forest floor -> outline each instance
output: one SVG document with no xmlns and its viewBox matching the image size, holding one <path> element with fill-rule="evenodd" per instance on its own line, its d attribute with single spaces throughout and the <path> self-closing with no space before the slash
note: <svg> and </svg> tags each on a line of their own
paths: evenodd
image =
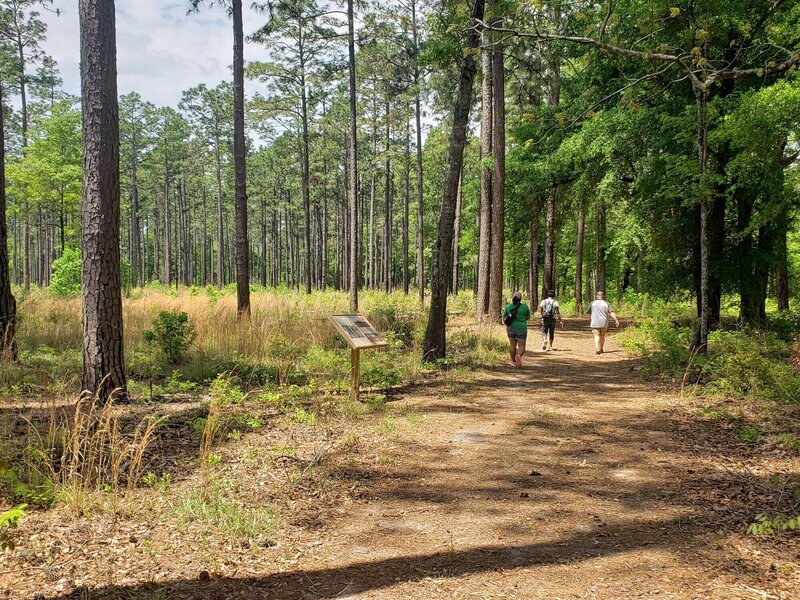
<svg viewBox="0 0 800 600">
<path fill-rule="evenodd" d="M 20 549 L 0 577 L 0 597 L 38 598 L 231 598 L 315 599 L 320 598 L 436 599 L 441 598 L 800 598 L 800 540 L 797 535 L 746 536 L 747 524 L 776 501 L 775 474 L 785 483 L 798 476 L 799 459 L 783 450 L 741 442 L 726 425 L 701 419 L 691 402 L 679 400 L 675 391 L 641 379 L 639 363 L 626 356 L 611 337 L 605 355 L 595 356 L 589 331 L 577 319 L 556 336 L 556 352 L 542 353 L 533 329 L 524 368 L 500 367 L 470 374 L 467 379 L 435 378 L 392 399 L 383 412 L 350 424 L 263 428 L 222 449 L 224 475 L 241 497 L 274 506 L 280 523 L 263 539 L 239 543 L 176 513 L 174 495 L 198 482 L 188 465 L 164 493 L 151 490 L 151 505 L 132 511 L 100 512 L 79 518 L 51 511 L 29 515 L 20 527 Z M 259 449 L 293 446 L 293 452 L 266 463 Z"/>
</svg>

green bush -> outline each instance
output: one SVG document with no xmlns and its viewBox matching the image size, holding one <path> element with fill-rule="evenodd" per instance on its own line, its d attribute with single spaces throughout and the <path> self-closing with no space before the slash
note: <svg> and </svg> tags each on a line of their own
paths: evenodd
<svg viewBox="0 0 800 600">
<path fill-rule="evenodd" d="M 169 363 L 174 365 L 184 361 L 188 351 L 196 337 L 196 331 L 194 327 L 189 321 L 188 314 L 184 312 L 172 311 L 162 311 L 152 323 L 153 330 L 144 331 L 144 339 L 148 344 L 157 346 Z"/>
<path fill-rule="evenodd" d="M 67 248 L 61 256 L 53 262 L 52 267 L 53 273 L 49 290 L 53 294 L 58 297 L 64 298 L 78 295 L 81 291 L 81 282 L 82 260 L 81 251 L 76 248 Z"/>
</svg>

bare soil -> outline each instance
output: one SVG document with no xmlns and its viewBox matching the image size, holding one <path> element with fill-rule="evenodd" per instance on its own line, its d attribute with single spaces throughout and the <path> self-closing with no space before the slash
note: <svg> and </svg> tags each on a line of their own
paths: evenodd
<svg viewBox="0 0 800 600">
<path fill-rule="evenodd" d="M 0 576 L 0 597 L 25 598 L 193 598 L 357 599 L 529 598 L 800 598 L 800 540 L 797 535 L 747 536 L 744 531 L 757 513 L 783 508 L 798 476 L 799 458 L 777 447 L 745 444 L 725 424 L 701 420 L 692 406 L 677 399 L 675 391 L 641 379 L 638 363 L 625 355 L 611 337 L 605 355 L 595 356 L 589 332 L 576 322 L 556 336 L 556 352 L 541 352 L 535 331 L 522 370 L 504 366 L 476 373 L 467 378 L 438 377 L 395 398 L 386 411 L 355 422 L 319 426 L 273 425 L 222 447 L 222 477 L 234 482 L 236 496 L 275 507 L 281 524 L 265 538 L 239 543 L 209 527 L 179 519 L 169 507 L 182 491 L 197 485 L 196 455 L 173 459 L 172 465 L 183 472 L 167 492 L 149 491 L 150 508 L 76 516 L 55 510 L 29 515 L 20 527 L 20 548 L 5 558 L 6 572 Z M 266 459 L 268 448 L 294 447 L 294 454 Z"/>
</svg>

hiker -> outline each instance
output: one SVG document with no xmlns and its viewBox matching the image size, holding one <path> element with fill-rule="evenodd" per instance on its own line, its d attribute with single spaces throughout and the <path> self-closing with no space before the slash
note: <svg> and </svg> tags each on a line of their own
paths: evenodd
<svg viewBox="0 0 800 600">
<path fill-rule="evenodd" d="M 512 297 L 512 303 L 507 305 L 503 311 L 503 321 L 506 326 L 510 345 L 509 349 L 512 363 L 516 368 L 522 368 L 522 358 L 525 354 L 527 334 L 527 322 L 531 317 L 531 312 L 527 304 L 522 303 L 522 293 L 519 291 L 515 291 Z"/>
<path fill-rule="evenodd" d="M 552 351 L 555 331 L 556 323 L 563 329 L 564 325 L 560 313 L 560 305 L 556 299 L 554 290 L 549 290 L 545 299 L 541 303 L 539 308 L 541 313 L 542 349 L 544 351 Z"/>
<path fill-rule="evenodd" d="M 590 325 L 593 335 L 596 355 L 602 354 L 605 341 L 605 337 L 608 329 L 608 322 L 609 316 L 613 318 L 618 330 L 620 325 L 612 307 L 604 298 L 604 292 L 598 291 L 596 294 L 596 300 L 590 304 L 587 312 L 590 316 Z"/>
</svg>

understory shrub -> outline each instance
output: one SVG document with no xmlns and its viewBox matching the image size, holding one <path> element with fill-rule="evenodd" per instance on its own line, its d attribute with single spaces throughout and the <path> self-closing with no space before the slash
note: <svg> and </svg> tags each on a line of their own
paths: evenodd
<svg viewBox="0 0 800 600">
<path fill-rule="evenodd" d="M 621 341 L 628 351 L 647 359 L 646 375 L 657 374 L 672 378 L 682 378 L 687 384 L 700 386 L 697 390 L 707 396 L 782 403 L 800 404 L 800 376 L 788 361 L 792 347 L 775 333 L 744 329 L 714 331 L 710 333 L 708 354 L 693 356 L 689 350 L 692 334 L 691 328 L 676 326 L 669 321 L 650 319 L 620 334 Z"/>
<path fill-rule="evenodd" d="M 162 311 L 152 323 L 152 330 L 144 331 L 144 337 L 148 344 L 156 346 L 161 352 L 169 364 L 178 364 L 184 361 L 190 348 L 196 337 L 196 331 L 194 325 L 190 323 L 188 313 L 179 311 Z"/>
</svg>

